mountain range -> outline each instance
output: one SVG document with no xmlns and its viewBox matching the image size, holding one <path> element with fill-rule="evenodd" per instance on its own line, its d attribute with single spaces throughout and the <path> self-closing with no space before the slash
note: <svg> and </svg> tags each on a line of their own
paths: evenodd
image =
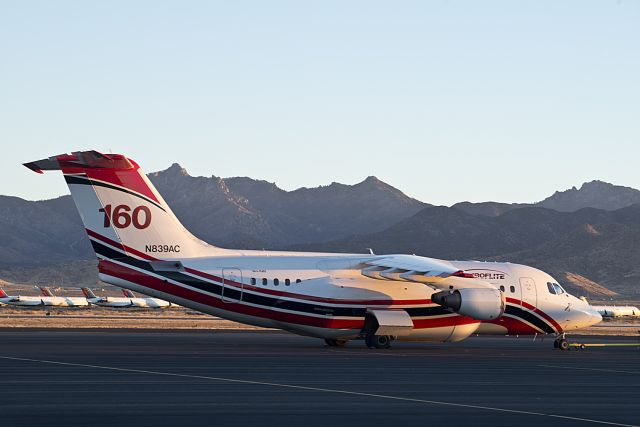
<svg viewBox="0 0 640 427">
<path fill-rule="evenodd" d="M 269 182 L 243 177 L 228 178 L 191 176 L 177 163 L 165 170 L 149 174 L 151 180 L 185 226 L 201 239 L 223 247 L 362 252 L 371 247 L 378 253 L 410 253 L 447 259 L 509 260 L 539 267 L 555 276 L 570 289 L 601 297 L 640 295 L 640 191 L 599 181 L 584 183 L 581 187 L 557 192 L 538 203 L 524 204 L 462 202 L 449 207 L 435 206 L 410 198 L 399 190 L 372 176 L 355 185 L 335 183 L 325 186 L 286 191 Z M 41 201 L 27 201 L 16 197 L 0 196 L 0 279 L 19 282 L 63 280 L 67 283 L 90 283 L 96 281 L 94 256 L 83 230 L 80 219 L 70 196 Z"/>
</svg>

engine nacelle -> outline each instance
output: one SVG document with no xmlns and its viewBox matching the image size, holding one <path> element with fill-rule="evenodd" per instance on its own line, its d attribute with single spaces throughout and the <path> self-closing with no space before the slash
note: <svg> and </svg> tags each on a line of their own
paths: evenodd
<svg viewBox="0 0 640 427">
<path fill-rule="evenodd" d="M 504 312 L 506 305 L 506 298 L 500 290 L 493 288 L 463 288 L 458 290 L 437 292 L 431 296 L 431 300 L 435 303 L 450 309 L 454 312 L 478 320 L 492 320 L 501 317 Z"/>
</svg>

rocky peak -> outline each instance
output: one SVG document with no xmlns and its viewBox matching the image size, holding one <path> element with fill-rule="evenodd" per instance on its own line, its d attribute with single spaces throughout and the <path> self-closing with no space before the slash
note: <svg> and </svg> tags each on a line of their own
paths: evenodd
<svg viewBox="0 0 640 427">
<path fill-rule="evenodd" d="M 564 191 L 556 191 L 553 195 L 537 204 L 539 206 L 559 211 L 572 212 L 584 208 L 589 207 L 606 210 L 615 210 L 629 206 L 640 202 L 640 191 L 627 187 L 615 185 L 599 180 L 595 180 L 590 182 L 584 182 L 579 190 L 575 187 Z"/>
</svg>

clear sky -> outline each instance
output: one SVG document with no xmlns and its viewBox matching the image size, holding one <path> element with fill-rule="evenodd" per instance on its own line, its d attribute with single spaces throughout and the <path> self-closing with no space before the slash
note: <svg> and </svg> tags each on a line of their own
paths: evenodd
<svg viewBox="0 0 640 427">
<path fill-rule="evenodd" d="M 68 192 L 61 178 L 53 174 L 42 176 L 31 173 L 21 163 L 79 149 L 121 152 L 137 160 L 147 172 L 164 169 L 177 161 L 193 175 L 246 176 L 268 180 L 287 190 L 336 182 L 355 183 L 372 174 L 413 196 L 429 203 L 448 204 L 463 200 L 538 201 L 555 191 L 596 179 L 640 188 L 640 1 L 325 1 L 57 1 L 3 0 L 0 9 L 0 194 L 41 200 Z"/>
</svg>

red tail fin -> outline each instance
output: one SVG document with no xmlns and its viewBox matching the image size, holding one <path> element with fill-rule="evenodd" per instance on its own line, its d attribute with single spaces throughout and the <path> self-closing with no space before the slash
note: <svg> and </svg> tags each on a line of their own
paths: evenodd
<svg viewBox="0 0 640 427">
<path fill-rule="evenodd" d="M 51 291 L 48 287 L 39 287 L 41 291 L 41 295 L 45 297 L 54 297 L 53 293 Z"/>
<path fill-rule="evenodd" d="M 130 290 L 126 289 L 122 289 L 122 291 L 125 297 L 130 298 L 135 298 L 135 295 Z"/>
<path fill-rule="evenodd" d="M 0 298 L 7 298 L 8 296 L 5 291 L 1 288 L 0 289 Z"/>
<path fill-rule="evenodd" d="M 89 288 L 83 287 L 82 289 L 81 287 L 84 296 L 86 297 L 84 298 L 91 299 L 96 298 L 96 296 Z"/>
</svg>

